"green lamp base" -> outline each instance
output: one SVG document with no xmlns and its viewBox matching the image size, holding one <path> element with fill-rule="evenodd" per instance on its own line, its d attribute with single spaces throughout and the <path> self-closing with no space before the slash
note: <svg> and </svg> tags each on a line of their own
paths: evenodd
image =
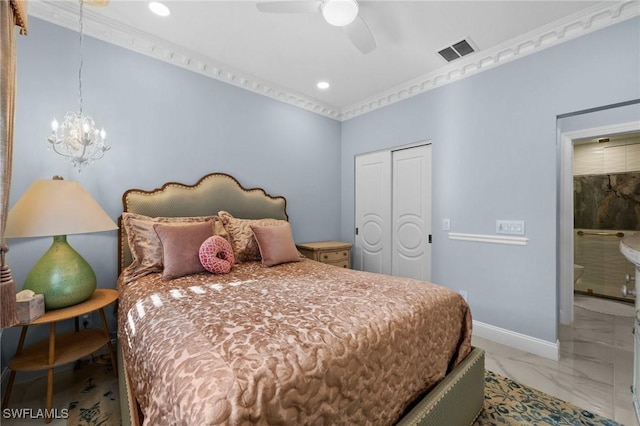
<svg viewBox="0 0 640 426">
<path fill-rule="evenodd" d="M 23 289 L 29 289 L 38 294 L 44 294 L 45 310 L 57 309 L 74 305 L 84 301 L 91 297 L 95 290 L 97 281 L 94 271 L 85 259 L 67 243 L 66 236 L 53 236 L 53 244 L 34 266 L 25 279 Z"/>
</svg>

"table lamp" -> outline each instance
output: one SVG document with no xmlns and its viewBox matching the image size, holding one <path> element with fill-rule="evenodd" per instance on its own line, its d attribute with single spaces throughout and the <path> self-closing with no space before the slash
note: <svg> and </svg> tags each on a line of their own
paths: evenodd
<svg viewBox="0 0 640 426">
<path fill-rule="evenodd" d="M 46 310 L 57 309 L 77 304 L 91 297 L 96 287 L 96 277 L 94 271 L 85 259 L 67 243 L 67 235 L 107 231 L 117 229 L 117 225 L 78 182 L 64 180 L 56 175 L 52 180 L 40 179 L 33 183 L 8 213 L 5 238 L 41 237 L 46 236 L 53 236 L 53 244 L 28 274 L 22 289 L 29 289 L 44 296 Z"/>
</svg>

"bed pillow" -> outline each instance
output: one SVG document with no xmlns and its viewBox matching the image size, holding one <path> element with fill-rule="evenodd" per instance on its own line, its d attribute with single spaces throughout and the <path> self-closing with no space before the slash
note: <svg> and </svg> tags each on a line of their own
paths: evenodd
<svg viewBox="0 0 640 426">
<path fill-rule="evenodd" d="M 251 225 L 264 226 L 268 226 L 288 224 L 288 221 L 269 218 L 261 219 L 242 219 L 236 218 L 226 211 L 220 211 L 218 215 L 224 226 L 229 236 L 229 240 L 233 248 L 235 259 L 237 263 L 248 261 L 257 261 L 261 260 L 260 251 L 256 240 L 251 229 Z"/>
<path fill-rule="evenodd" d="M 199 252 L 199 259 L 203 267 L 208 271 L 215 274 L 224 274 L 229 273 L 235 261 L 232 246 L 227 240 L 220 236 L 214 235 L 205 240 L 200 247 Z"/>
<path fill-rule="evenodd" d="M 162 259 L 162 247 L 157 234 L 152 226 L 157 223 L 170 224 L 196 223 L 208 221 L 212 222 L 214 231 L 216 235 L 220 235 L 228 239 L 228 235 L 220 219 L 216 216 L 180 217 L 151 217 L 139 214 L 124 212 L 122 215 L 122 224 L 127 234 L 127 240 L 132 256 L 132 263 L 123 271 L 123 283 L 128 284 L 134 280 L 151 273 L 157 272 L 161 272 L 163 268 Z"/>
<path fill-rule="evenodd" d="M 199 254 L 199 250 L 204 241 L 213 235 L 213 229 L 210 222 L 202 222 L 200 223 L 170 224 L 154 224 L 153 227 L 159 238 L 161 243 L 163 256 L 162 260 L 163 264 L 163 269 L 162 280 L 169 280 L 186 275 L 205 271 L 200 261 Z"/>
<path fill-rule="evenodd" d="M 250 225 L 258 245 L 261 256 L 263 266 L 269 267 L 290 262 L 299 262 L 301 258 L 293 239 L 290 225 L 287 223 L 283 225 L 267 226 Z"/>
</svg>

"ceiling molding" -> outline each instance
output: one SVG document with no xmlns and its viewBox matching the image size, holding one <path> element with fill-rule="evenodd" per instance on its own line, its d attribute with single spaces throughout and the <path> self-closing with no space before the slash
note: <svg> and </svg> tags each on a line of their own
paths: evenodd
<svg viewBox="0 0 640 426">
<path fill-rule="evenodd" d="M 388 90 L 378 95 L 343 109 L 340 115 L 340 120 L 346 120 L 416 95 L 459 80 L 489 69 L 540 51 L 547 48 L 631 18 L 640 15 L 640 1 L 634 1 L 622 2 L 605 2 L 546 26 L 542 27 L 489 49 L 479 51 L 461 59 L 438 70 Z"/>
<path fill-rule="evenodd" d="M 193 51 L 105 17 L 89 9 L 84 11 L 84 30 L 87 35 L 224 82 L 339 121 L 347 120 L 492 68 L 597 30 L 640 15 L 640 1 L 619 2 L 605 1 L 592 7 L 489 49 L 479 51 L 445 66 L 438 70 L 397 86 L 378 95 L 341 109 L 268 82 Z M 29 15 L 64 27 L 74 31 L 78 31 L 78 13 L 75 3 L 56 1 L 31 1 L 28 8 Z"/>
</svg>

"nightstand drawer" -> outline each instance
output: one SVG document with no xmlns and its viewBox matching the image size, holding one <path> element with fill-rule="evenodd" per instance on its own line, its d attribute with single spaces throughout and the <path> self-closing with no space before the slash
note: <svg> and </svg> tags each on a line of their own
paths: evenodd
<svg viewBox="0 0 640 426">
<path fill-rule="evenodd" d="M 320 261 L 325 262 L 332 262 L 345 260 L 349 260 L 349 250 L 341 250 L 339 251 L 325 251 L 320 254 Z"/>
<path fill-rule="evenodd" d="M 349 259 L 338 262 L 326 262 L 327 265 L 330 265 L 342 268 L 350 268 L 350 260 L 347 260 Z"/>
</svg>

